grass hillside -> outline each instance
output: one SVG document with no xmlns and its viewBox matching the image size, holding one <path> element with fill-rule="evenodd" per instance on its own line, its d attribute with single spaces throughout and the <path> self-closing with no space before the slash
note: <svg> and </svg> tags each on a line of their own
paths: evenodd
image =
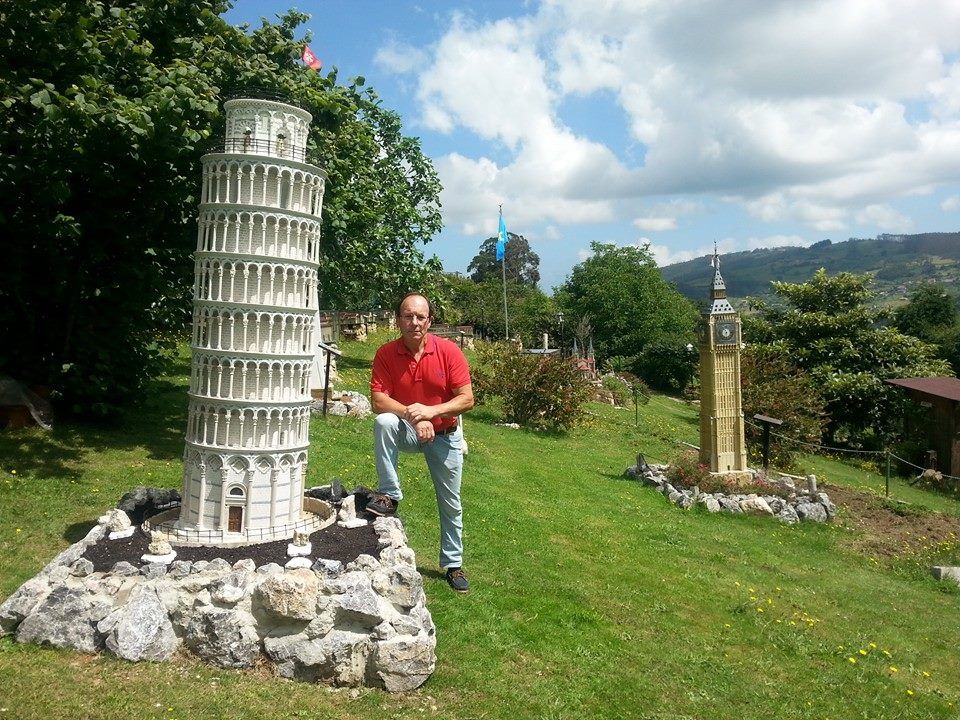
<svg viewBox="0 0 960 720">
<path fill-rule="evenodd" d="M 395 697 L 373 689 L 333 691 L 256 672 L 217 670 L 194 662 L 138 664 L 0 640 L 0 718 L 505 718 L 736 718 L 955 718 L 960 704 L 960 592 L 927 576 L 932 561 L 959 563 L 955 536 L 960 508 L 955 501 L 895 486 L 895 495 L 910 505 L 884 502 L 881 476 L 825 459 L 809 460 L 821 478 L 856 500 L 856 512 L 842 508 L 841 523 L 786 527 L 772 520 L 677 510 L 653 490 L 621 476 L 639 450 L 658 460 L 672 456 L 676 440 L 697 441 L 696 413 L 686 405 L 660 396 L 641 409 L 638 427 L 632 411 L 592 405 L 590 423 L 565 436 L 497 427 L 495 408 L 478 408 L 466 418 L 469 451 L 464 476 L 466 565 L 474 589 L 465 597 L 451 593 L 436 570 L 437 524 L 433 491 L 421 457 L 404 456 L 401 468 L 406 496 L 401 512 L 422 573 L 438 635 L 438 671 L 419 691 Z M 139 483 L 179 486 L 187 367 L 183 358 L 156 385 L 145 406 L 113 430 L 59 424 L 51 433 L 25 430 L 0 433 L 0 596 L 5 597 L 73 540 L 126 490 Z M 370 446 L 372 422 L 332 417 L 313 421 L 309 484 L 322 484 L 337 475 L 347 485 L 375 483 Z M 352 344 L 341 362 L 345 386 L 364 387 L 374 346 Z M 890 520 L 889 531 L 864 520 L 867 506 Z"/>
<path fill-rule="evenodd" d="M 807 248 L 789 247 L 762 249 L 726 254 L 722 258 L 722 271 L 728 287 L 736 297 L 756 296 L 771 297 L 770 281 L 804 282 L 823 266 L 831 275 L 841 272 L 874 273 L 878 302 L 900 302 L 918 283 L 934 281 L 941 282 L 955 295 L 960 291 L 960 232 L 893 236 L 883 235 L 874 239 L 851 239 L 841 242 L 821 241 Z M 675 284 L 680 292 L 695 301 L 706 299 L 712 277 L 707 256 L 661 268 L 664 278 Z"/>
</svg>

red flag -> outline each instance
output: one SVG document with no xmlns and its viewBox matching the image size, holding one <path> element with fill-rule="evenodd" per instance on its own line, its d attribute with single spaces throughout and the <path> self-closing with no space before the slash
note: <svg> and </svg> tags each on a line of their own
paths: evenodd
<svg viewBox="0 0 960 720">
<path fill-rule="evenodd" d="M 319 71 L 322 67 L 322 63 L 308 46 L 304 46 L 302 57 L 302 61 L 309 67 L 314 70 Z"/>
</svg>

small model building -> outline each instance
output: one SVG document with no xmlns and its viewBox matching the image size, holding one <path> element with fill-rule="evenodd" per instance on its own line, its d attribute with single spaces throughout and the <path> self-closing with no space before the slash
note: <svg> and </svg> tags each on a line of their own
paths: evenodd
<svg viewBox="0 0 960 720">
<path fill-rule="evenodd" d="M 748 475 L 740 380 L 741 325 L 739 315 L 727 299 L 726 287 L 720 272 L 719 256 L 715 250 L 713 265 L 715 269 L 711 293 L 711 304 L 702 315 L 699 330 L 700 366 L 700 462 L 708 467 L 712 473 Z"/>
<path fill-rule="evenodd" d="M 181 511 L 173 531 L 177 542 L 226 545 L 274 540 L 310 526 L 311 517 L 301 509 L 309 439 L 310 373 L 316 347 L 317 275 L 325 173 L 304 161 L 311 113 L 285 103 L 255 99 L 227 100 L 224 151 L 203 156 L 195 284 L 191 375 Z"/>
</svg>

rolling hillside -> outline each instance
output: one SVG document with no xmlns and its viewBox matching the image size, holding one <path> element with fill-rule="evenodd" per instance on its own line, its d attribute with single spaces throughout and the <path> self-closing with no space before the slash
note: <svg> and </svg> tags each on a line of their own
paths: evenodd
<svg viewBox="0 0 960 720">
<path fill-rule="evenodd" d="M 906 295 L 920 282 L 933 280 L 943 283 L 952 294 L 960 294 L 960 232 L 907 235 L 882 235 L 874 239 L 851 239 L 841 242 L 821 241 L 807 248 L 791 247 L 753 250 L 722 256 L 722 272 L 733 296 L 771 296 L 770 281 L 777 280 L 800 282 L 806 280 L 822 266 L 832 274 L 841 272 L 874 273 L 878 302 L 897 302 Z M 710 281 L 709 257 L 704 257 L 664 267 L 661 274 L 689 298 L 697 300 L 704 298 Z"/>
</svg>

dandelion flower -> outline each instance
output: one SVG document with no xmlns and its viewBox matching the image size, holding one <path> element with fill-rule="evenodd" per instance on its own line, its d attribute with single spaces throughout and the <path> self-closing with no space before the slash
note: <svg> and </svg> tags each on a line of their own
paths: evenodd
<svg viewBox="0 0 960 720">
<path fill-rule="evenodd" d="M 890 667 L 889 665 L 889 670 L 891 673 L 895 673 L 899 671 L 899 669 L 895 666 L 891 665 Z"/>
<path fill-rule="evenodd" d="M 908 688 L 905 693 L 909 696 L 913 696 L 914 694 L 913 690 Z"/>
<path fill-rule="evenodd" d="M 865 656 L 869 653 L 866 650 L 862 649 L 861 649 L 858 651 L 860 655 Z"/>
<path fill-rule="evenodd" d="M 848 656 L 848 662 L 852 664 L 856 664 L 857 663 L 857 659 L 854 657 L 850 656 L 849 658 Z"/>
<path fill-rule="evenodd" d="M 929 672 L 925 671 L 922 671 L 922 675 L 927 678 L 931 676 L 930 675 Z"/>
</svg>

